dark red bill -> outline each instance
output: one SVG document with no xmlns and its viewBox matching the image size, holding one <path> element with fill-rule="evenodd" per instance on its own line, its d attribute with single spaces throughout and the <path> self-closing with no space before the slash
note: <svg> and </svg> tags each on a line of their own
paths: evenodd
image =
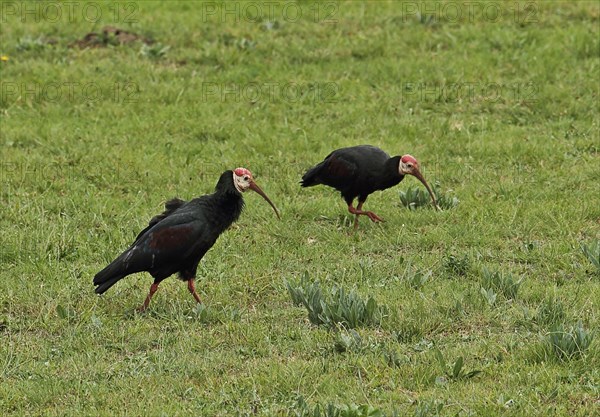
<svg viewBox="0 0 600 417">
<path fill-rule="evenodd" d="M 428 191 L 432 199 L 434 207 L 437 209 L 435 210 L 441 210 L 438 205 L 434 194 L 432 190 L 418 169 L 414 169 L 413 174 L 411 175 L 413 175 L 421 181 Z"/>
<path fill-rule="evenodd" d="M 251 189 L 263 197 L 271 206 L 274 210 L 278 218 L 280 220 L 280 216 L 277 209 L 268 197 L 257 184 L 253 181 L 251 181 L 249 187 Z"/>
</svg>

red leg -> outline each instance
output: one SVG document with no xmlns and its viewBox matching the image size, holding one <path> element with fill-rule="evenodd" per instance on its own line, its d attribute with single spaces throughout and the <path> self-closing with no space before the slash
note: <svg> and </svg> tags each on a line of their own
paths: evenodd
<svg viewBox="0 0 600 417">
<path fill-rule="evenodd" d="M 138 311 L 142 312 L 146 310 L 148 307 L 153 296 L 158 289 L 159 283 L 153 283 L 150 288 L 149 294 L 147 296 L 142 306 L 138 308 Z"/>
<path fill-rule="evenodd" d="M 358 216 L 361 215 L 365 215 L 369 217 L 373 222 L 380 222 L 384 221 L 384 220 L 371 211 L 363 211 L 362 208 L 362 204 L 365 202 L 359 202 L 359 206 L 355 209 L 352 205 L 353 204 L 349 204 L 348 207 L 349 212 L 356 215 L 355 222 L 355 228 L 357 227 L 358 223 Z"/>
<path fill-rule="evenodd" d="M 202 303 L 200 298 L 197 293 L 195 289 L 195 278 L 190 278 L 192 279 L 188 280 L 188 289 L 193 296 L 195 298 L 197 302 L 201 304 Z"/>
<path fill-rule="evenodd" d="M 355 216 L 354 225 L 354 229 L 355 231 L 358 227 L 359 214 L 356 214 Z M 359 200 L 356 210 L 358 211 L 362 211 L 362 207 L 364 202 L 360 201 Z"/>
</svg>

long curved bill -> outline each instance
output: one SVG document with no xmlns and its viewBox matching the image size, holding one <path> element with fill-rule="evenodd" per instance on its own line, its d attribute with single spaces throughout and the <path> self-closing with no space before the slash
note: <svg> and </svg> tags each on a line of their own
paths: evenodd
<svg viewBox="0 0 600 417">
<path fill-rule="evenodd" d="M 274 210 L 278 218 L 280 220 L 280 216 L 278 210 L 268 197 L 257 184 L 253 181 L 251 181 L 249 187 L 251 189 L 263 197 L 271 206 Z"/>
<path fill-rule="evenodd" d="M 438 205 L 434 194 L 432 190 L 418 169 L 413 170 L 413 175 L 420 180 L 421 183 L 425 186 L 429 193 L 432 199 L 433 204 L 436 209 L 437 210 L 441 210 Z"/>
</svg>

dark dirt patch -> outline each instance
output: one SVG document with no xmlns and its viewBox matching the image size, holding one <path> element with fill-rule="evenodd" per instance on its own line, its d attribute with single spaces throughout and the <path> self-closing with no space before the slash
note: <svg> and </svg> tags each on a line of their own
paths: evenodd
<svg viewBox="0 0 600 417">
<path fill-rule="evenodd" d="M 73 42 L 68 46 L 72 48 L 78 47 L 82 49 L 87 48 L 98 48 L 110 46 L 117 46 L 125 44 L 128 44 L 139 41 L 149 45 L 153 43 L 153 40 L 129 31 L 128 31 L 111 26 L 105 26 L 99 33 L 91 32 L 85 35 L 82 39 Z"/>
</svg>

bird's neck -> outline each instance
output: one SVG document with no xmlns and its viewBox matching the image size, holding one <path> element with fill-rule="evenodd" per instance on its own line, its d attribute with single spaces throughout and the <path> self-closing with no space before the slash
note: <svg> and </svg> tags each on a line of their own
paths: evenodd
<svg viewBox="0 0 600 417">
<path fill-rule="evenodd" d="M 405 176 L 399 172 L 399 165 L 401 160 L 401 156 L 395 156 L 388 159 L 385 164 L 385 168 L 384 170 L 387 175 L 391 178 L 396 179 L 401 179 Z"/>
<path fill-rule="evenodd" d="M 227 228 L 239 218 L 244 206 L 244 202 L 241 194 L 236 191 L 235 192 L 218 190 L 211 196 L 212 206 L 214 209 L 213 214 L 210 220 L 214 223 L 214 227 L 219 229 L 219 233 Z"/>
<path fill-rule="evenodd" d="M 398 168 L 401 156 L 396 156 L 391 158 L 386 161 L 379 174 L 378 177 L 377 189 L 382 190 L 389 188 L 398 184 L 404 177 L 404 175 L 400 174 Z"/>
</svg>

